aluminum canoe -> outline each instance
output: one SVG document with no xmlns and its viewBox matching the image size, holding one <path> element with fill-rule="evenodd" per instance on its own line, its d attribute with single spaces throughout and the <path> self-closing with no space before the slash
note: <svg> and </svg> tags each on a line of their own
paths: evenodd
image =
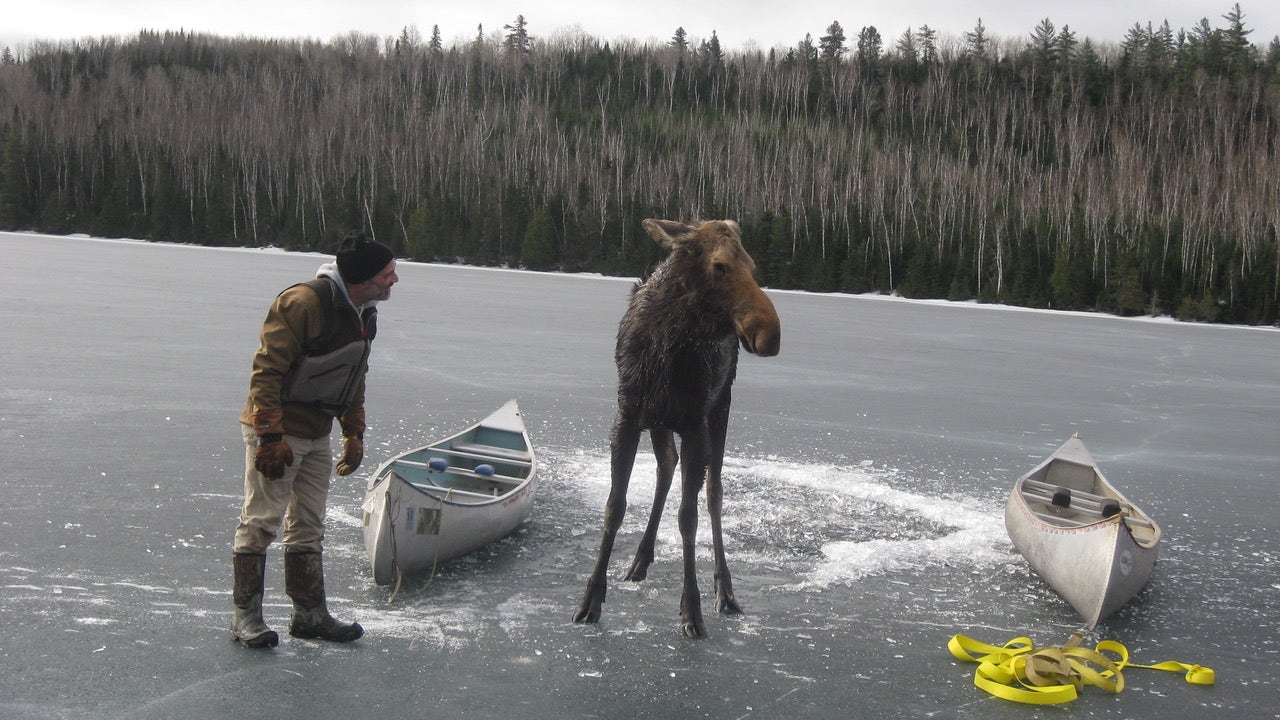
<svg viewBox="0 0 1280 720">
<path fill-rule="evenodd" d="M 362 507 L 362 523 L 366 552 L 376 584 L 393 584 L 405 576 L 432 570 L 439 564 L 456 559 L 509 535 L 524 522 L 532 508 L 537 484 L 537 462 L 517 401 L 513 399 L 482 420 L 456 434 L 391 458 L 379 466 L 369 481 Z"/>
<path fill-rule="evenodd" d="M 1077 433 L 1043 461 L 1017 480 L 1008 498 L 1004 522 L 1013 544 L 1037 573 L 1079 613 L 1090 630 L 1129 601 L 1145 586 L 1156 564 L 1161 530 L 1155 521 L 1115 489 L 1104 476 Z"/>
</svg>

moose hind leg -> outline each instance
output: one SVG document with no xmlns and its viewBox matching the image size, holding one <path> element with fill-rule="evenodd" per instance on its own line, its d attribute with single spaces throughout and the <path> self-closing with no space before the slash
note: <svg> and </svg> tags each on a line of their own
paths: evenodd
<svg viewBox="0 0 1280 720">
<path fill-rule="evenodd" d="M 657 464 L 657 473 L 654 499 L 647 525 L 632 564 L 625 575 L 624 580 L 636 582 L 643 581 L 647 576 L 647 571 L 655 557 L 656 536 L 667 497 L 672 483 L 676 465 L 679 458 L 672 431 L 663 429 L 654 429 L 649 431 Z"/>
<path fill-rule="evenodd" d="M 611 444 L 611 489 L 605 508 L 603 533 L 598 557 L 588 582 L 586 592 L 573 619 L 577 623 L 598 623 L 607 590 L 607 570 L 616 536 L 626 510 L 626 496 L 640 433 L 638 427 L 619 418 L 614 425 Z"/>
</svg>

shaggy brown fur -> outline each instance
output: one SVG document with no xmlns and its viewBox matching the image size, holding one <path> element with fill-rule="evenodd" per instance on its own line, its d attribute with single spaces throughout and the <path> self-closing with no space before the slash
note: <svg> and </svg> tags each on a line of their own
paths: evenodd
<svg viewBox="0 0 1280 720">
<path fill-rule="evenodd" d="M 618 369 L 618 409 L 611 434 L 611 491 L 605 507 L 604 530 L 599 555 L 574 622 L 597 623 L 606 594 L 608 561 L 626 508 L 626 494 L 641 432 L 648 430 L 658 462 L 657 489 L 649 520 L 634 561 L 624 579 L 643 581 L 653 560 L 656 533 L 677 462 L 682 454 L 682 494 L 678 520 L 682 539 L 684 579 L 681 602 L 682 630 L 689 637 L 705 636 L 694 558 L 698 497 L 705 477 L 715 557 L 715 589 L 720 613 L 740 614 L 725 557 L 721 530 L 722 490 L 721 473 L 731 396 L 739 346 L 759 356 L 776 356 L 780 346 L 780 322 L 772 303 L 753 279 L 754 263 L 742 246 L 738 224 L 730 220 L 708 221 L 694 227 L 673 221 L 648 219 L 642 223 L 652 238 L 671 253 L 652 273 L 634 287 L 629 306 L 619 326 L 615 356 Z M 673 435 L 680 435 L 681 448 L 678 454 Z"/>
</svg>

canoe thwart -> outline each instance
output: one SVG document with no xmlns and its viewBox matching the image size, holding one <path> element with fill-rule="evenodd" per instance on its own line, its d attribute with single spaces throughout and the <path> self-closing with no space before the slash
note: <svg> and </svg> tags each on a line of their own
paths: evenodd
<svg viewBox="0 0 1280 720">
<path fill-rule="evenodd" d="M 393 461 L 395 465 L 424 469 L 466 477 L 473 478 L 504 485 L 517 486 L 524 483 L 525 479 L 495 473 L 490 466 L 487 472 L 482 472 L 479 465 L 475 470 L 471 469 L 439 463 L 440 458 L 433 458 L 427 462 L 423 462 L 399 459 Z"/>
<path fill-rule="evenodd" d="M 1024 491 L 1031 491 L 1047 497 L 1050 504 L 1063 509 L 1071 508 L 1108 517 L 1118 514 L 1124 507 L 1115 499 L 1070 488 L 1059 486 L 1028 478 L 1022 482 Z"/>
</svg>

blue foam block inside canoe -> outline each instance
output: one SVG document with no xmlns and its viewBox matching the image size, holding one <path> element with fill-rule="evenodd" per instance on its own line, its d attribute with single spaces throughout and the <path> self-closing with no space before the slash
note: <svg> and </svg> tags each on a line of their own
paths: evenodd
<svg viewBox="0 0 1280 720">
<path fill-rule="evenodd" d="M 448 463 L 444 458 L 434 457 L 428 461 L 428 467 L 432 470 L 442 472 L 446 471 L 448 467 Z"/>
<path fill-rule="evenodd" d="M 494 474 L 494 469 L 491 465 L 487 464 L 478 464 L 475 468 L 475 472 L 480 475 L 486 476 L 490 476 Z"/>
</svg>

